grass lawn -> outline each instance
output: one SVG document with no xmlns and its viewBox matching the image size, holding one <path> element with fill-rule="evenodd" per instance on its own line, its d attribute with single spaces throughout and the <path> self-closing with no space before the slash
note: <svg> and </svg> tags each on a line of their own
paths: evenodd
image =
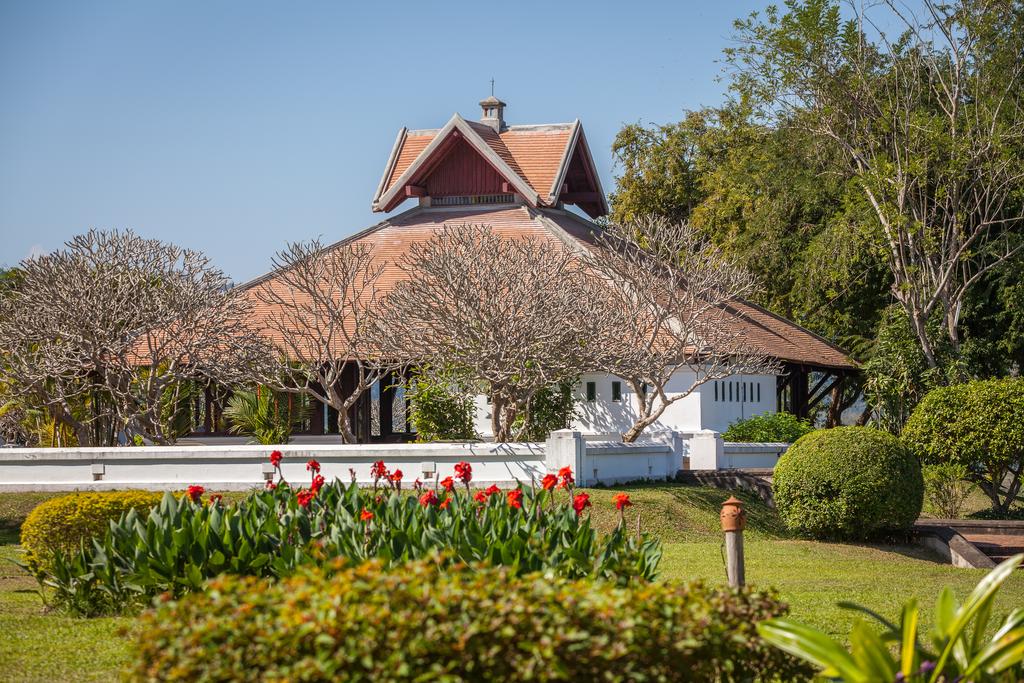
<svg viewBox="0 0 1024 683">
<path fill-rule="evenodd" d="M 857 602 L 894 618 L 904 600 L 915 595 L 926 607 L 924 627 L 930 627 L 930 608 L 943 585 L 952 585 L 961 600 L 984 574 L 982 570 L 963 570 L 940 564 L 920 548 L 816 543 L 790 538 L 773 512 L 748 495 L 742 495 L 750 514 L 746 536 L 746 568 L 748 583 L 776 587 L 796 617 L 844 638 L 855 615 L 834 605 L 843 599 Z M 53 494 L 0 494 L 0 633 L 0 681 L 58 681 L 113 680 L 127 656 L 133 622 L 131 618 L 82 620 L 46 613 L 33 580 L 8 561 L 17 555 L 17 526 L 32 507 Z M 725 581 L 718 518 L 719 505 L 729 494 L 716 489 L 670 485 L 627 487 L 636 505 L 628 511 L 631 529 L 638 511 L 642 528 L 660 538 L 665 544 L 661 572 L 663 580 L 699 578 L 716 583 Z M 594 526 L 608 531 L 619 518 L 611 503 L 614 490 L 592 489 Z M 1005 585 L 996 608 L 1001 613 L 1024 602 L 1024 570 Z"/>
</svg>

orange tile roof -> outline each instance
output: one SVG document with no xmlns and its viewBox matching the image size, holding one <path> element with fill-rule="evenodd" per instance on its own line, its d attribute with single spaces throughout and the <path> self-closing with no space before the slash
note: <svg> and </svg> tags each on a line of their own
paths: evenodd
<svg viewBox="0 0 1024 683">
<path fill-rule="evenodd" d="M 378 224 L 331 247 L 335 248 L 352 243 L 361 243 L 371 247 L 375 264 L 383 265 L 383 273 L 378 283 L 379 291 L 386 293 L 408 275 L 397 265 L 413 244 L 429 240 L 446 225 L 474 224 L 490 226 L 497 234 L 507 237 L 531 237 L 583 248 L 593 248 L 592 230 L 596 228 L 594 224 L 569 211 L 553 209 L 533 209 L 525 206 L 479 207 L 468 208 L 415 208 Z M 735 323 L 744 327 L 750 339 L 766 353 L 782 361 L 812 366 L 839 369 L 852 369 L 856 366 L 841 349 L 815 334 L 754 304 L 740 301 L 735 304 Z M 257 288 L 281 286 L 273 272 L 241 286 L 255 293 Z M 254 312 L 256 319 L 271 314 L 266 305 L 259 303 Z"/>
<path fill-rule="evenodd" d="M 497 155 L 511 167 L 538 195 L 547 201 L 556 176 L 567 153 L 574 124 L 570 123 L 535 126 L 512 126 L 499 134 L 489 126 L 468 120 L 470 125 Z M 441 130 L 441 129 L 408 131 L 403 138 L 394 164 L 380 193 L 387 192 L 423 151 Z"/>
</svg>

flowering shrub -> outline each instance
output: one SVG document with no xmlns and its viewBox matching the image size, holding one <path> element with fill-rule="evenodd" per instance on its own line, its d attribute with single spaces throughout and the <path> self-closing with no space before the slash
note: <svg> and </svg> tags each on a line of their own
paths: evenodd
<svg viewBox="0 0 1024 683">
<path fill-rule="evenodd" d="M 325 482 L 317 467 L 310 467 L 311 487 L 295 489 L 280 479 L 273 489 L 259 490 L 235 506 L 203 503 L 188 496 L 179 499 L 168 494 L 148 515 L 130 513 L 91 546 L 55 557 L 53 569 L 45 577 L 57 603 L 79 613 L 117 612 L 145 602 L 165 590 L 177 595 L 199 589 L 207 579 L 225 573 L 285 577 L 301 565 L 338 557 L 361 561 L 378 557 L 387 564 L 404 562 L 446 551 L 453 560 L 507 565 L 519 573 L 547 571 L 572 578 L 594 576 L 625 584 L 631 577 L 654 578 L 661 553 L 660 544 L 643 536 L 632 536 L 621 526 L 609 535 L 600 538 L 583 512 L 591 505 L 587 493 L 577 492 L 567 504 L 558 501 L 553 492 L 519 486 L 504 493 L 496 486 L 476 492 L 427 488 L 415 495 L 401 495 L 401 472 L 388 473 L 380 462 L 374 466 L 379 484 L 372 489 L 360 489 L 355 483 Z M 468 464 L 460 463 L 458 478 L 467 484 L 472 475 Z"/>
<path fill-rule="evenodd" d="M 513 566 L 447 564 L 441 572 L 433 561 L 415 561 L 395 570 L 378 559 L 355 567 L 307 569 L 277 583 L 253 577 L 220 577 L 207 590 L 164 605 L 142 617 L 128 680 L 236 681 L 257 680 L 331 681 L 691 681 L 808 680 L 811 669 L 768 645 L 757 635 L 756 624 L 787 611 L 772 592 L 707 587 L 700 583 L 677 584 L 638 582 L 619 587 L 592 580 L 518 573 Z"/>
</svg>

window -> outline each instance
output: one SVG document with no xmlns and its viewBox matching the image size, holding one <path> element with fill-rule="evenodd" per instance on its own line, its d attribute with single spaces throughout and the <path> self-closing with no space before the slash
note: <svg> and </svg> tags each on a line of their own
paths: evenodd
<svg viewBox="0 0 1024 683">
<path fill-rule="evenodd" d="M 596 382 L 586 382 L 586 399 L 588 402 L 592 402 L 596 401 Z"/>
<path fill-rule="evenodd" d="M 622 385 L 620 381 L 612 381 L 612 401 L 616 402 L 620 402 L 622 399 Z"/>
<path fill-rule="evenodd" d="M 757 399 L 756 399 L 759 403 L 761 400 L 761 387 L 760 383 L 757 383 L 756 386 Z"/>
<path fill-rule="evenodd" d="M 717 403 L 719 400 L 719 382 L 715 380 L 714 385 L 714 399 Z"/>
<path fill-rule="evenodd" d="M 728 384 L 729 390 L 729 402 L 733 401 L 733 382 L 729 382 Z"/>
<path fill-rule="evenodd" d="M 742 402 L 746 402 L 747 398 L 747 385 L 744 381 L 744 383 L 742 383 Z"/>
</svg>

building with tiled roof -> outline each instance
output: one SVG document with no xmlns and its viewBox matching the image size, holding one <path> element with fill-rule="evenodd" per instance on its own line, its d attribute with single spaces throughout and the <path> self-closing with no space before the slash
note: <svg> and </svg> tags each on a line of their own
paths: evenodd
<svg viewBox="0 0 1024 683">
<path fill-rule="evenodd" d="M 400 129 L 372 202 L 373 211 L 394 214 L 335 246 L 365 243 L 384 272 L 377 285 L 385 292 L 407 274 L 397 264 L 414 243 L 429 240 L 446 225 L 485 224 L 501 235 L 545 239 L 579 250 L 594 248 L 594 233 L 601 229 L 591 221 L 609 212 L 581 122 L 538 125 L 507 125 L 504 119 L 505 104 L 493 96 L 481 102 L 481 121 L 468 121 L 457 113 L 441 128 L 425 130 Z M 724 430 L 731 421 L 778 409 L 782 400 L 795 412 L 804 414 L 828 392 L 831 382 L 856 369 L 854 363 L 836 346 L 798 325 L 747 302 L 734 303 L 732 323 L 746 328 L 747 338 L 781 363 L 781 375 L 742 376 L 705 384 L 688 397 L 671 405 L 654 428 Z M 629 385 L 608 374 L 584 375 L 577 389 L 581 405 L 578 429 L 597 433 L 622 432 L 632 424 Z M 352 420 L 363 440 L 393 437 L 404 431 L 400 398 L 383 382 L 361 401 Z M 486 401 L 479 397 L 477 430 L 486 437 L 491 425 Z M 323 408 L 323 420 L 314 420 L 313 431 L 324 433 L 334 428 L 334 416 Z M 274 286 L 273 272 L 245 287 Z M 820 379 L 812 391 L 809 381 L 812 372 Z M 689 386 L 687 379 L 680 377 L 680 386 Z"/>
</svg>

